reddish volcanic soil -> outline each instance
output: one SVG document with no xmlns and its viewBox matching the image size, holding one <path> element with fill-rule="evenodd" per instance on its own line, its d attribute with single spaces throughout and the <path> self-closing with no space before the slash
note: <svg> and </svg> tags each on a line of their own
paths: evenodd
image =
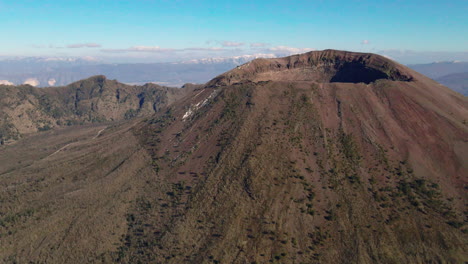
<svg viewBox="0 0 468 264">
<path fill-rule="evenodd" d="M 88 127 L 73 132 L 85 139 L 47 158 L 40 159 L 27 166 L 2 168 L 1 213 L 17 206 L 17 221 L 3 220 L 0 230 L 1 259 L 8 260 L 59 263 L 68 262 L 143 263 L 462 263 L 467 260 L 466 193 L 468 157 L 468 101 L 465 97 L 405 67 L 378 55 L 326 50 L 277 59 L 258 59 L 221 75 L 150 117 L 109 127 Z M 51 136 L 36 137 L 35 145 L 45 158 L 67 143 L 71 132 L 62 132 L 59 146 L 44 149 Z M 20 142 L 14 146 L 2 146 L 0 150 L 14 152 L 17 148 L 28 149 Z M 6 157 L 0 155 L 0 164 Z"/>
</svg>

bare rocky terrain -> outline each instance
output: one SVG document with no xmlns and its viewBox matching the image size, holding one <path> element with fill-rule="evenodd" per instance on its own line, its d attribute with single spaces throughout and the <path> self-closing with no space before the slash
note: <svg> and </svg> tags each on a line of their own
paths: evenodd
<svg viewBox="0 0 468 264">
<path fill-rule="evenodd" d="M 27 85 L 18 86 L 0 85 L 0 142 L 5 143 L 15 141 L 25 134 L 48 130 L 56 127 L 124 120 L 155 113 L 161 108 L 171 103 L 191 88 L 182 89 L 165 87 L 153 84 L 147 84 L 140 86 L 125 85 L 114 80 L 110 80 L 103 76 L 95 76 L 84 80 L 76 82 L 64 87 L 37 88 Z"/>
<path fill-rule="evenodd" d="M 378 55 L 326 50 L 276 59 L 259 59 L 243 65 L 217 77 L 203 86 L 193 87 L 186 94 L 162 107 L 154 114 L 125 121 L 68 127 L 27 135 L 13 144 L 0 146 L 0 257 L 4 263 L 417 263 L 462 263 L 467 261 L 466 192 L 468 164 L 468 101 L 465 97 L 414 71 Z"/>
</svg>

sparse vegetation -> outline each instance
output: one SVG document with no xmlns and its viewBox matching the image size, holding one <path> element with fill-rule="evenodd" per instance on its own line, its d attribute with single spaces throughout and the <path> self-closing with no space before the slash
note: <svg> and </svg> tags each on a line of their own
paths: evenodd
<svg viewBox="0 0 468 264">
<path fill-rule="evenodd" d="M 457 169 L 462 158 L 454 149 L 453 142 L 459 142 L 465 130 L 458 125 L 451 125 L 459 116 L 446 120 L 442 109 L 436 116 L 443 120 L 437 133 L 430 130 L 431 125 L 440 124 L 431 119 L 432 107 L 424 107 L 424 97 L 416 106 L 406 92 L 418 83 L 394 85 L 388 80 L 378 84 L 332 83 L 290 79 L 287 74 L 279 81 L 256 80 L 256 74 L 270 67 L 268 60 L 260 60 L 258 69 L 245 73 L 238 69 L 239 75 L 222 76 L 171 105 L 151 106 L 151 95 L 169 101 L 158 89 L 141 91 L 137 101 L 123 89 L 108 98 L 126 105 L 118 116 L 136 117 L 153 106 L 155 114 L 140 120 L 130 120 L 103 125 L 91 124 L 31 135 L 12 145 L 0 145 L 0 245 L 0 261 L 36 262 L 169 263 L 279 263 L 378 262 L 385 263 L 459 261 L 464 258 L 466 229 L 462 189 L 452 184 L 462 176 Z M 60 120 L 71 125 L 99 121 L 99 116 L 89 109 L 105 108 L 102 104 L 93 106 L 87 92 L 75 86 L 66 108 L 80 113 L 80 118 L 64 113 Z M 312 72 L 324 80 L 336 73 L 329 67 L 335 59 L 345 60 L 354 53 L 332 53 L 318 58 L 304 55 L 290 58 L 287 66 L 277 58 L 274 74 L 282 74 L 290 68 L 307 63 L 325 62 L 326 74 L 317 66 Z M 403 118 L 414 114 L 413 109 L 424 109 L 416 114 L 425 124 L 422 134 L 416 121 Z M 216 94 L 188 118 L 182 118 L 190 107 L 205 101 L 211 94 Z M 43 108 L 53 111 L 56 101 L 43 98 Z M 308 77 L 312 70 L 305 66 L 292 75 Z M 41 117 L 41 126 L 55 124 L 50 118 Z M 438 150 L 419 156 L 423 146 Z M 94 81 L 102 88 L 110 81 L 98 78 Z M 398 103 L 391 103 L 392 93 L 398 93 Z M 390 63 L 385 66 L 395 77 L 396 72 Z M 2 130 L 2 135 L 14 132 L 14 127 Z M 439 153 L 448 153 L 457 158 L 439 157 Z M 377 119 L 371 109 L 380 113 Z M 95 135 L 104 128 L 103 134 Z M 447 181 L 438 185 L 440 179 Z"/>
</svg>

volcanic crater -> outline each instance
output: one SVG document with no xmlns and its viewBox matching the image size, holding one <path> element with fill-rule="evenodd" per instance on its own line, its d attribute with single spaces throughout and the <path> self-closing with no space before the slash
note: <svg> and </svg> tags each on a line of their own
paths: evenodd
<svg viewBox="0 0 468 264">
<path fill-rule="evenodd" d="M 363 83 L 368 84 L 383 79 L 408 82 L 413 80 L 413 77 L 407 68 L 380 55 L 332 50 L 325 50 L 323 51 L 313 51 L 306 53 L 283 58 L 269 59 L 258 59 L 240 66 L 232 70 L 217 77 L 207 84 L 210 86 L 223 86 L 245 81 L 252 81 L 256 82 L 263 81 L 314 81 L 320 83 Z"/>
</svg>

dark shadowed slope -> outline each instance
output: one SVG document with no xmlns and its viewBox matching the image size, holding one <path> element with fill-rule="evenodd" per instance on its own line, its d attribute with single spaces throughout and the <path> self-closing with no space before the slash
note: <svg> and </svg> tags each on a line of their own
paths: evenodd
<svg viewBox="0 0 468 264">
<path fill-rule="evenodd" d="M 0 153 L 18 152 L 22 147 L 31 149 L 28 164 L 19 163 L 13 154 L 0 157 L 1 202 L 0 249 L 4 261 L 61 263 L 65 262 L 176 263 L 424 263 L 438 262 L 460 263 L 466 260 L 466 176 L 468 160 L 468 103 L 466 98 L 417 73 L 380 56 L 336 51 L 324 51 L 271 60 L 256 60 L 222 75 L 148 119 L 107 128 L 97 137 L 101 127 L 87 127 L 71 132 L 52 131 L 22 140 L 13 146 L 3 146 Z M 48 148 L 49 133 L 59 133 L 61 140 Z M 49 156 L 73 139 L 84 138 L 69 148 Z M 344 79 L 330 81 L 343 70 L 360 74 L 344 74 Z M 360 65 L 355 69 L 345 68 L 356 63 Z M 5 159 L 16 166 L 5 166 Z"/>
</svg>

